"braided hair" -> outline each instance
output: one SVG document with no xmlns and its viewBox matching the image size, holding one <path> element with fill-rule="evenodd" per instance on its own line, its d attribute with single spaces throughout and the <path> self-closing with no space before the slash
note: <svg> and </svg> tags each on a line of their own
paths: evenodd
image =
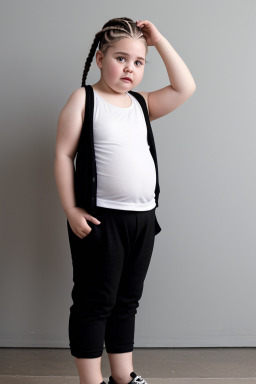
<svg viewBox="0 0 256 384">
<path fill-rule="evenodd" d="M 84 68 L 81 87 L 84 87 L 86 83 L 86 79 L 94 56 L 99 43 L 99 49 L 104 55 L 111 44 L 112 44 L 124 38 L 130 37 L 131 38 L 143 39 L 146 47 L 146 53 L 148 53 L 148 46 L 145 38 L 141 30 L 137 25 L 136 22 L 129 18 L 123 17 L 119 18 L 115 18 L 110 20 L 104 24 L 102 29 L 98 32 L 96 34 L 89 53 L 85 63 Z"/>
</svg>

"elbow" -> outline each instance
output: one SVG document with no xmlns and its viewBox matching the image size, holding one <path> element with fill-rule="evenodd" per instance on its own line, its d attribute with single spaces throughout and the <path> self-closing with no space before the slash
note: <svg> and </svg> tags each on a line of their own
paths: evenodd
<svg viewBox="0 0 256 384">
<path fill-rule="evenodd" d="M 194 93 L 196 89 L 196 85 L 194 81 L 190 88 L 192 93 Z"/>
<path fill-rule="evenodd" d="M 196 89 L 196 85 L 194 84 L 190 89 L 188 93 L 189 93 L 189 97 L 190 96 L 194 93 Z"/>
</svg>

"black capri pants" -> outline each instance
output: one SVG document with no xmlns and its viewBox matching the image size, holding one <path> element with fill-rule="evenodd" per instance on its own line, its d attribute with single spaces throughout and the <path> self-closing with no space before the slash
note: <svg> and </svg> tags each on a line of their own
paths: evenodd
<svg viewBox="0 0 256 384">
<path fill-rule="evenodd" d="M 121 353 L 133 351 L 135 326 L 135 317 L 143 289 L 144 282 L 150 262 L 155 240 L 155 207 L 147 211 L 131 211 L 97 207 L 94 216 L 102 223 L 98 225 L 88 221 L 92 229 L 90 233 L 82 239 L 75 235 L 67 221 L 68 232 L 73 268 L 73 280 L 74 284 L 71 295 L 73 303 L 70 309 L 69 326 L 69 342 L 71 354 L 78 358 L 96 358 L 103 355 L 104 341 L 107 353 Z"/>
</svg>

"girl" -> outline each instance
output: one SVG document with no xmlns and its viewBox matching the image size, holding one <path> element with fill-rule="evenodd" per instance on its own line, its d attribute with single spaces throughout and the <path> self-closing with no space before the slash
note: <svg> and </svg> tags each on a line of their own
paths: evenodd
<svg viewBox="0 0 256 384">
<path fill-rule="evenodd" d="M 69 328 L 70 351 L 75 358 L 81 384 L 105 384 L 101 372 L 101 359 L 104 341 L 112 369 L 108 384 L 147 383 L 134 372 L 132 360 L 136 314 L 153 250 L 155 236 L 161 229 L 154 212 L 158 205 L 159 185 L 156 151 L 150 122 L 166 115 L 186 101 L 195 92 L 195 83 L 185 64 L 167 40 L 149 20 L 135 21 L 124 17 L 109 20 L 96 35 L 85 64 L 81 87 L 73 92 L 61 112 L 58 121 L 54 170 L 61 203 L 66 214 L 68 234 L 72 259 L 74 284 L 72 292 L 73 304 L 70 309 Z M 155 46 L 164 61 L 171 84 L 153 92 L 136 92 L 131 90 L 142 81 L 149 46 Z M 99 48 L 96 53 L 96 61 L 101 73 L 100 80 L 92 86 L 84 84 L 98 44 Z M 74 157 L 77 165 L 74 170 Z"/>
</svg>

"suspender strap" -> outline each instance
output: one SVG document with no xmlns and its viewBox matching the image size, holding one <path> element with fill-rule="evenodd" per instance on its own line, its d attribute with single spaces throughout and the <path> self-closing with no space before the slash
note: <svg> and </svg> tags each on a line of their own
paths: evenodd
<svg viewBox="0 0 256 384">
<path fill-rule="evenodd" d="M 137 92 L 131 91 L 127 92 L 130 93 L 137 99 L 141 106 L 143 111 L 147 126 L 147 134 L 148 142 L 153 159 L 155 163 L 156 173 L 156 182 L 155 193 L 156 207 L 158 207 L 158 202 L 160 190 L 159 179 L 158 165 L 157 156 L 154 138 L 152 128 L 150 122 L 146 104 L 145 100 L 143 96 Z"/>
</svg>

